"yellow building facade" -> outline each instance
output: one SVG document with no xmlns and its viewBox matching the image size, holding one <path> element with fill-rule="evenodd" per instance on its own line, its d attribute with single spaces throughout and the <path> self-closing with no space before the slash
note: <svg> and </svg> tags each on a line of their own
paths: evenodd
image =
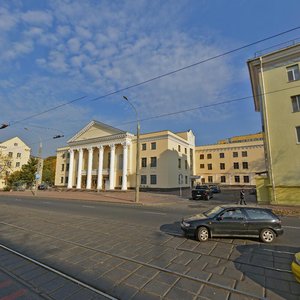
<svg viewBox="0 0 300 300">
<path fill-rule="evenodd" d="M 55 185 L 59 187 L 64 187 L 75 189 L 111 190 L 118 189 L 125 190 L 135 187 L 136 153 L 136 136 L 132 134 L 96 121 L 92 121 L 67 142 L 69 146 L 57 149 L 57 155 Z M 176 133 L 166 130 L 165 131 L 155 132 L 140 135 L 140 187 L 154 189 L 168 189 L 176 188 L 180 185 L 183 187 L 190 187 L 190 177 L 195 174 L 195 166 L 194 162 L 195 152 L 195 137 L 191 131 Z"/>
<path fill-rule="evenodd" d="M 300 205 L 300 73 L 299 69 L 300 57 L 300 44 L 296 44 L 273 52 L 262 55 L 248 61 L 248 67 L 250 75 L 255 106 L 255 110 L 261 113 L 264 137 L 267 166 L 267 175 L 257 179 L 258 196 L 258 200 L 263 203 L 282 204 L 295 204 Z"/>
<path fill-rule="evenodd" d="M 200 177 L 197 181 L 201 183 L 212 183 L 219 184 L 223 186 L 255 186 L 255 181 L 256 173 L 265 171 L 264 146 L 262 133 L 231 137 L 227 139 L 221 140 L 216 144 L 211 145 L 195 146 L 196 175 Z"/>
<path fill-rule="evenodd" d="M 22 166 L 27 163 L 30 157 L 30 153 L 31 149 L 18 137 L 15 137 L 8 140 L 1 142 L 0 145 L 1 158 L 0 165 L 0 189 L 3 189 L 6 185 L 6 177 L 12 173 L 21 170 Z M 2 165 L 6 163 L 6 166 Z"/>
</svg>

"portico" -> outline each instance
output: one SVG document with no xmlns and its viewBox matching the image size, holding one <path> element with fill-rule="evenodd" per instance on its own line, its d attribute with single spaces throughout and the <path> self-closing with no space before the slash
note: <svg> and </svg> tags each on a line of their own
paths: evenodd
<svg viewBox="0 0 300 300">
<path fill-rule="evenodd" d="M 93 121 L 71 139 L 68 142 L 70 147 L 69 152 L 69 158 L 68 179 L 67 188 L 85 189 L 110 190 L 114 190 L 117 186 L 123 190 L 127 190 L 128 184 L 129 160 L 133 135 L 127 132 L 121 131 L 96 121 Z M 98 130 L 99 135 L 96 139 L 94 131 L 93 137 L 89 138 L 88 132 Z"/>
</svg>

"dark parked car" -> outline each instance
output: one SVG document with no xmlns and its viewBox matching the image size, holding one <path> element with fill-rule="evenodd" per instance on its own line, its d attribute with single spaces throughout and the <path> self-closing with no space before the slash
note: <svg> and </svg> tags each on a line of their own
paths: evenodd
<svg viewBox="0 0 300 300">
<path fill-rule="evenodd" d="M 192 199 L 195 200 L 199 199 L 208 200 L 212 198 L 213 196 L 213 194 L 210 188 L 206 185 L 199 185 L 195 187 L 196 188 L 192 190 Z"/>
<path fill-rule="evenodd" d="M 212 193 L 220 193 L 221 191 L 220 187 L 217 185 L 210 185 L 209 188 L 211 189 Z"/>
<path fill-rule="evenodd" d="M 187 236 L 191 236 L 196 238 L 200 241 L 206 241 L 211 237 L 221 236 L 226 237 L 259 237 L 262 242 L 270 243 L 279 235 L 283 234 L 283 230 L 281 226 L 281 220 L 270 209 L 246 206 L 235 206 L 225 205 L 223 206 L 218 206 L 207 211 L 201 214 L 182 219 L 181 227 Z"/>
<path fill-rule="evenodd" d="M 45 184 L 41 184 L 39 185 L 38 186 L 38 190 L 47 190 L 48 188 L 49 187 Z"/>
</svg>

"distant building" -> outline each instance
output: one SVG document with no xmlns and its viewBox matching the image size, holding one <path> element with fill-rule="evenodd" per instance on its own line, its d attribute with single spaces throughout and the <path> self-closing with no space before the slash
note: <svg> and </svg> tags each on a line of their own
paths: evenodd
<svg viewBox="0 0 300 300">
<path fill-rule="evenodd" d="M 22 166 L 27 163 L 30 157 L 30 153 L 31 149 L 18 137 L 15 137 L 0 143 L 0 152 L 1 156 L 0 161 L 0 189 L 3 189 L 6 185 L 6 177 L 12 173 L 21 169 Z"/>
<path fill-rule="evenodd" d="M 196 146 L 195 153 L 196 175 L 201 177 L 197 180 L 202 183 L 215 183 L 227 186 L 254 186 L 256 173 L 259 172 L 265 171 L 264 146 L 262 133 L 258 133 L 241 136 L 237 136 L 218 141 L 216 144 L 210 145 Z"/>
<path fill-rule="evenodd" d="M 300 44 L 296 44 L 267 54 L 263 54 L 248 61 L 248 65 L 254 98 L 255 110 L 261 113 L 262 124 L 264 137 L 267 167 L 267 175 L 259 178 L 257 182 L 258 196 L 260 202 L 276 204 L 300 204 L 300 72 L 299 68 L 300 58 Z"/>
<path fill-rule="evenodd" d="M 78 189 L 90 189 L 109 190 L 120 189 L 125 190 L 135 187 L 136 153 L 136 136 L 132 134 L 96 121 L 92 121 L 67 142 L 69 146 L 57 149 L 57 154 L 55 184 L 57 186 Z M 184 132 L 176 133 L 166 130 L 165 131 L 155 132 L 140 135 L 140 184 L 141 188 L 157 189 L 167 189 L 190 186 L 191 176 L 195 174 L 195 166 L 194 162 L 195 150 L 195 137 L 191 130 Z"/>
</svg>

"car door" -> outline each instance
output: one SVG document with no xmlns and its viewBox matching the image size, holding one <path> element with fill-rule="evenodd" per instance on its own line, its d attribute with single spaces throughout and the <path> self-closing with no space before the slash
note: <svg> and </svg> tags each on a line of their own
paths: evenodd
<svg viewBox="0 0 300 300">
<path fill-rule="evenodd" d="M 232 236 L 245 235 L 248 229 L 246 216 L 240 208 L 228 208 L 230 209 L 226 209 L 222 212 L 216 217 L 214 219 L 212 222 L 212 233 L 216 235 Z"/>
</svg>

